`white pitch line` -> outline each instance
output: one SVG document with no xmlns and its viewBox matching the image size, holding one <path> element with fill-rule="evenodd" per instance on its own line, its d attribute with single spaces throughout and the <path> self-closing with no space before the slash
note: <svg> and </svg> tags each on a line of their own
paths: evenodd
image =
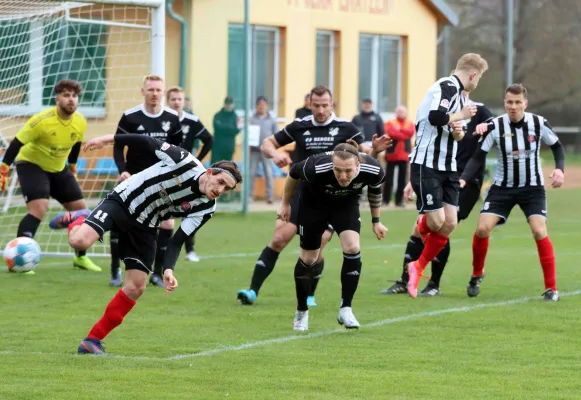
<svg viewBox="0 0 581 400">
<path fill-rule="evenodd" d="M 206 357 L 224 353 L 284 343 L 292 341 L 310 339 L 349 332 L 349 331 L 343 328 L 301 335 L 294 335 L 252 342 L 234 346 L 225 346 L 210 350 L 201 351 L 196 353 L 184 354 L 166 357 L 134 356 L 112 355 L 106 358 L 111 358 L 152 361 L 172 361 L 200 357 Z M 489 303 L 482 303 L 470 306 L 457 307 L 430 311 L 381 320 L 362 325 L 361 328 L 371 328 L 380 326 L 389 325 L 412 320 L 438 316 L 448 314 L 472 311 L 485 308 L 502 307 L 525 303 L 534 300 L 540 300 L 539 296 L 535 296 L 499 302 Z M 42 352 L 32 352 L 0 351 L 0 356 L 21 356 L 40 355 L 77 356 L 76 354 L 66 353 Z M 560 293 L 561 297 L 574 296 L 581 294 L 581 289 L 576 291 Z"/>
<path fill-rule="evenodd" d="M 483 303 L 471 306 L 458 307 L 446 309 L 437 310 L 381 320 L 367 324 L 360 325 L 362 328 L 389 325 L 414 319 L 437 316 L 447 314 L 462 312 L 466 312 L 484 308 L 501 307 L 524 303 L 533 300 L 540 299 L 536 296 L 500 302 L 490 303 Z M 208 356 L 228 352 L 241 350 L 275 344 L 283 343 L 295 340 L 316 338 L 329 335 L 348 332 L 349 331 L 343 328 L 303 335 L 296 335 L 248 343 L 236 346 L 228 346 L 196 353 L 173 356 L 168 358 L 170 360 L 179 360 L 188 358 Z M 581 294 L 581 290 L 571 292 L 561 293 L 562 297 L 569 296 L 573 296 Z"/>
</svg>

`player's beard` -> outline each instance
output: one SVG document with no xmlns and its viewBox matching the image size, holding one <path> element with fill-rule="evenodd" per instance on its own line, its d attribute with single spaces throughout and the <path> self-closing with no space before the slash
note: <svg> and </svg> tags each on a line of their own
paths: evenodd
<svg viewBox="0 0 581 400">
<path fill-rule="evenodd" d="M 69 115 L 69 116 L 74 114 L 77 108 L 77 106 L 75 106 L 72 108 L 72 112 L 69 108 L 68 105 L 65 104 L 64 108 L 63 106 L 59 104 L 59 108 L 64 114 Z"/>
</svg>

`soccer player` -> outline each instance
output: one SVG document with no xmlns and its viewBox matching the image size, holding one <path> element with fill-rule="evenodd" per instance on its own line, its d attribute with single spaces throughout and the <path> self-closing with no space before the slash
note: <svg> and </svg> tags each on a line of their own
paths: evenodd
<svg viewBox="0 0 581 400">
<path fill-rule="evenodd" d="M 466 103 L 476 105 L 476 113 L 470 120 L 466 126 L 464 138 L 458 142 L 456 158 L 458 174 L 462 173 L 469 160 L 476 151 L 481 136 L 475 133 L 477 125 L 489 122 L 493 118 L 489 109 L 481 103 L 471 102 Z M 407 264 L 411 261 L 417 259 L 425 247 L 415 224 L 414 228 L 406 246 L 401 277 L 390 287 L 380 292 L 382 294 L 400 294 L 407 293 L 407 285 L 408 281 Z M 465 220 L 469 215 L 479 198 L 485 172 L 484 164 L 459 193 L 458 222 Z M 423 296 L 433 296 L 440 295 L 440 281 L 450 254 L 450 240 L 440 252 L 431 262 L 431 279 L 426 286 L 418 295 Z M 404 192 L 411 194 L 413 190 L 410 183 Z"/>
<path fill-rule="evenodd" d="M 459 185 L 456 161 L 457 141 L 463 137 L 462 121 L 470 119 L 476 112 L 476 105 L 466 104 L 467 98 L 462 95 L 462 91 L 470 92 L 476 88 L 482 75 L 488 68 L 487 62 L 478 54 L 469 53 L 462 56 L 458 61 L 453 75 L 439 80 L 432 85 L 420 105 L 417 115 L 416 144 L 410 155 L 411 165 L 411 184 L 417 196 L 417 207 L 421 215 L 418 219 L 418 230 L 424 242 L 425 246 L 418 259 L 408 263 L 409 279 L 407 289 L 412 298 L 416 298 L 419 281 L 427 264 L 433 260 L 445 246 L 450 235 L 457 225 L 457 211 L 459 192 Z"/>
<path fill-rule="evenodd" d="M 74 249 L 85 250 L 115 226 L 119 234 L 119 246 L 126 270 L 124 285 L 107 306 L 104 314 L 78 346 L 78 353 L 103 354 L 102 340 L 116 327 L 120 324 L 144 292 L 147 284 L 147 278 L 156 257 L 155 244 L 158 226 L 168 218 L 185 217 L 177 231 L 170 241 L 163 261 L 164 279 L 166 294 L 177 288 L 178 283 L 173 274 L 173 270 L 186 237 L 192 236 L 211 218 L 216 208 L 216 198 L 232 189 L 243 180 L 237 165 L 231 161 L 219 161 L 207 170 L 188 152 L 181 148 L 144 135 L 125 134 L 121 135 L 109 135 L 90 140 L 85 146 L 86 150 L 98 149 L 113 142 L 130 148 L 151 159 L 157 157 L 157 163 L 133 175 L 116 186 L 87 217 L 69 217 L 69 243 Z"/>
<path fill-rule="evenodd" d="M 380 210 L 382 199 L 381 187 L 385 174 L 378 160 L 366 154 L 359 153 L 357 144 L 353 139 L 336 146 L 333 151 L 313 156 L 293 165 L 285 183 L 283 200 L 278 214 L 283 221 L 289 221 L 292 210 L 291 201 L 299 180 L 303 182 L 302 192 L 297 205 L 300 242 L 300 255 L 295 267 L 294 273 L 297 299 L 298 303 L 294 319 L 293 329 L 299 331 L 308 331 L 308 307 L 307 300 L 314 276 L 314 266 L 319 258 L 322 243 L 321 238 L 328 225 L 332 225 L 339 237 L 343 253 L 343 262 L 341 272 L 342 298 L 337 321 L 348 329 L 357 329 L 359 324 L 352 311 L 352 301 L 358 285 L 362 266 L 360 250 L 360 231 L 361 223 L 359 207 L 359 200 L 363 187 L 368 186 L 368 198 L 371 211 L 373 232 L 380 241 L 386 236 L 387 229 L 380 221 Z"/>
<path fill-rule="evenodd" d="M 54 87 L 56 106 L 32 116 L 18 133 L 7 149 L 0 167 L 0 189 L 6 191 L 11 163 L 16 159 L 16 170 L 28 212 L 20 222 L 16 236 L 33 238 L 48 209 L 50 196 L 58 201 L 67 211 L 77 211 L 81 214 L 88 215 L 81 188 L 76 178 L 76 164 L 86 130 L 87 123 L 83 115 L 77 111 L 79 95 L 82 91 L 81 85 L 75 80 L 60 80 Z M 73 261 L 73 267 L 99 272 L 101 268 L 93 263 L 86 255 L 84 251 L 77 251 Z"/>
<path fill-rule="evenodd" d="M 159 139 L 173 145 L 179 146 L 183 142 L 183 137 L 180 120 L 177 112 L 162 105 L 165 89 L 163 80 L 160 76 L 150 75 L 144 78 L 141 90 L 144 99 L 144 103 L 125 111 L 118 124 L 116 134 L 140 134 Z M 123 142 L 115 142 L 114 149 L 114 157 L 120 176 L 121 182 L 150 166 L 153 162 L 151 154 L 143 154 L 129 147 L 125 159 Z M 149 282 L 154 286 L 164 287 L 162 276 L 162 263 L 168 243 L 173 233 L 174 221 L 170 219 L 165 221 L 160 225 L 154 270 Z M 112 230 L 111 235 L 111 286 L 121 286 L 121 275 L 119 261 L 119 252 L 117 230 Z"/>
<path fill-rule="evenodd" d="M 372 150 L 362 144 L 364 139 L 360 131 L 351 122 L 336 117 L 333 111 L 333 99 L 330 90 L 324 86 L 315 86 L 310 93 L 312 114 L 301 119 L 296 119 L 282 130 L 264 140 L 261 149 L 265 156 L 272 159 L 275 164 L 281 168 L 292 163 L 288 153 L 276 150 L 295 141 L 295 149 L 294 153 L 297 160 L 301 161 L 313 155 L 332 150 L 338 144 L 351 139 L 358 143 L 363 151 L 368 152 L 374 157 L 390 145 L 392 141 L 386 136 L 374 137 Z M 238 291 L 237 296 L 241 303 L 247 305 L 253 304 L 264 282 L 273 270 L 280 253 L 290 242 L 297 233 L 297 206 L 301 191 L 300 184 L 292 199 L 292 213 L 288 221 L 277 220 L 275 224 L 275 232 L 269 244 L 263 250 L 256 263 L 249 289 Z M 324 258 L 321 250 L 318 260 L 313 267 L 314 274 L 313 285 L 308 301 L 310 306 L 316 306 L 314 292 L 324 268 Z M 332 234 L 332 228 L 324 232 L 322 243 L 322 249 L 330 239 Z"/>
<path fill-rule="evenodd" d="M 490 133 L 482 140 L 480 148 L 469 162 L 460 178 L 460 185 L 465 187 L 485 162 L 486 155 L 496 144 L 497 148 L 497 166 L 493 182 L 483 205 L 473 239 L 473 271 L 467 287 L 467 296 L 474 297 L 479 294 L 484 275 L 484 268 L 490 233 L 494 227 L 505 223 L 513 207 L 518 205 L 524 213 L 536 242 L 544 279 L 545 290 L 543 294 L 544 301 L 559 301 L 559 295 L 556 284 L 556 266 L 553 246 L 547 234 L 547 208 L 543 174 L 540 161 L 541 141 L 552 148 L 556 166 L 551 175 L 553 189 L 561 187 L 564 181 L 564 169 L 565 159 L 563 146 L 547 121 L 541 116 L 525 112 L 528 105 L 527 90 L 522 84 L 513 84 L 506 89 L 504 101 L 505 109 L 507 113 L 494 119 L 485 129 Z"/>
<path fill-rule="evenodd" d="M 192 153 L 195 140 L 200 140 L 203 145 L 196 157 L 201 162 L 212 148 L 213 142 L 213 138 L 197 116 L 191 113 L 184 111 L 185 99 L 185 94 L 183 89 L 176 86 L 168 89 L 166 94 L 168 106 L 177 112 L 180 120 L 183 136 L 181 147 Z M 199 257 L 194 250 L 195 239 L 192 235 L 186 241 L 184 245 L 186 252 L 186 259 L 193 262 L 199 262 Z"/>
</svg>

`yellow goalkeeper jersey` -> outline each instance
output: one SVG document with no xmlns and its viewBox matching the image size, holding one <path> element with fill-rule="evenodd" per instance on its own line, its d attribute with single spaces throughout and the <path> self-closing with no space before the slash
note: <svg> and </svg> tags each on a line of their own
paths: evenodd
<svg viewBox="0 0 581 400">
<path fill-rule="evenodd" d="M 59 117 L 55 106 L 37 114 L 31 117 L 22 129 L 17 133 L 16 137 L 23 145 L 19 152 L 17 160 L 30 162 L 37 165 L 47 172 L 58 172 L 64 169 L 69 154 L 73 146 L 77 143 L 82 141 L 86 132 L 87 122 L 83 115 L 77 111 L 73 115 L 70 119 L 64 120 Z"/>
</svg>

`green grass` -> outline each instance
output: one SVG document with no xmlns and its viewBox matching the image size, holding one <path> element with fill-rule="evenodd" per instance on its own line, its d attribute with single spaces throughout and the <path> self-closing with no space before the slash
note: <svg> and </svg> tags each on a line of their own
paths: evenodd
<svg viewBox="0 0 581 400">
<path fill-rule="evenodd" d="M 414 212 L 384 212 L 382 219 L 390 229 L 387 240 L 379 242 L 372 237 L 368 211 L 363 211 L 362 253 L 364 266 L 353 310 L 363 326 L 359 331 L 343 331 L 335 323 L 340 293 L 339 277 L 341 254 L 337 238 L 332 239 L 326 258 L 326 267 L 317 296 L 319 306 L 311 310 L 310 335 L 295 334 L 291 327 L 295 307 L 293 275 L 298 240 L 281 254 L 277 267 L 267 282 L 255 307 L 241 307 L 234 298 L 237 290 L 248 286 L 256 257 L 272 234 L 274 214 L 233 215 L 219 214 L 199 232 L 197 251 L 208 258 L 197 264 L 180 262 L 175 272 L 181 286 L 169 296 L 151 287 L 119 328 L 106 339 L 106 349 L 118 357 L 76 356 L 76 348 L 116 291 L 108 286 L 108 273 L 88 273 L 73 270 L 69 259 L 44 258 L 34 277 L 3 273 L 0 278 L 0 399 L 399 399 L 570 399 L 579 397 L 581 330 L 581 294 L 563 297 L 561 303 L 542 303 L 543 283 L 535 246 L 520 210 L 515 209 L 507 225 L 493 233 L 487 264 L 487 276 L 478 299 L 466 298 L 465 287 L 471 271 L 471 239 L 477 216 L 476 212 L 455 231 L 451 260 L 442 282 L 442 297 L 413 300 L 406 296 L 382 296 L 377 293 L 399 275 L 404 246 L 415 218 Z M 550 233 L 557 253 L 559 288 L 563 294 L 581 290 L 578 241 L 581 216 L 571 206 L 581 195 L 579 190 L 549 190 Z M 200 357 L 168 358 L 202 352 Z M 96 259 L 106 267 L 107 259 Z"/>
</svg>

